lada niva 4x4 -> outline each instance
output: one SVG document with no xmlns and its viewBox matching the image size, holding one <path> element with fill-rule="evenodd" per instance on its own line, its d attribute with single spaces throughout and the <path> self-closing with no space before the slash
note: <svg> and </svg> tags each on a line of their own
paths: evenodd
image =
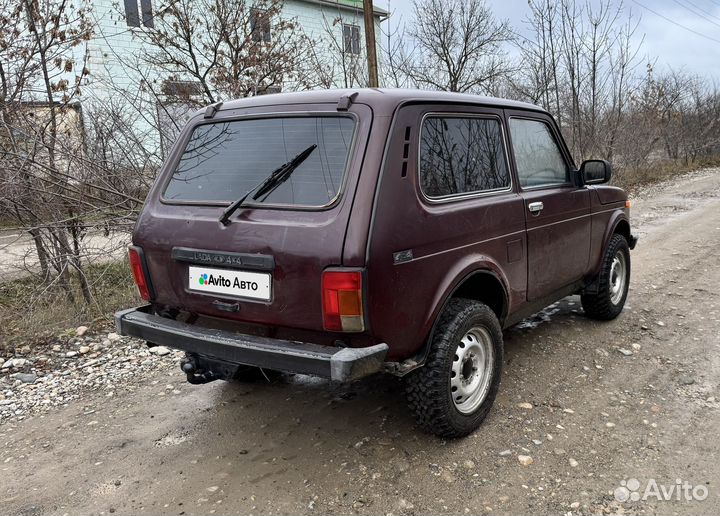
<svg viewBox="0 0 720 516">
<path fill-rule="evenodd" d="M 462 436 L 474 430 L 489 412 L 500 383 L 503 360 L 503 330 L 567 295 L 580 294 L 585 315 L 594 319 L 613 320 L 624 308 L 630 277 L 630 251 L 637 243 L 629 225 L 629 203 L 623 189 L 605 185 L 612 175 L 609 162 L 589 160 L 576 167 L 553 118 L 538 106 L 506 100 L 460 94 L 403 90 L 361 89 L 269 95 L 216 104 L 196 113 L 182 131 L 157 178 L 135 228 L 129 254 L 135 280 L 146 305 L 117 313 L 116 320 L 120 333 L 187 352 L 182 367 L 191 383 L 248 378 L 278 371 L 314 375 L 345 382 L 383 371 L 405 377 L 407 400 L 421 427 L 440 436 Z"/>
</svg>

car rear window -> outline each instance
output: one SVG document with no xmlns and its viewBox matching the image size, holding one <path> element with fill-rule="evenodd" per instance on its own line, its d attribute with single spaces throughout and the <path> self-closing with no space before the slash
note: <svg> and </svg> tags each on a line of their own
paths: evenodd
<svg viewBox="0 0 720 516">
<path fill-rule="evenodd" d="M 449 117 L 433 116 L 425 119 L 422 128 L 420 147 L 420 179 L 422 191 L 428 198 L 437 198 L 509 188 L 511 181 L 506 161 L 500 121 L 493 118 L 469 117 Z"/>
<path fill-rule="evenodd" d="M 262 182 L 275 170 L 312 145 L 317 145 L 313 152 L 298 166 L 286 181 L 267 196 L 252 203 L 320 207 L 329 204 L 338 196 L 344 177 L 356 124 L 353 117 L 331 115 L 327 116 L 278 117 L 258 119 L 247 119 L 198 125 L 193 131 L 178 164 L 165 189 L 163 197 L 167 201 L 183 202 L 228 203 L 239 198 Z"/>
</svg>

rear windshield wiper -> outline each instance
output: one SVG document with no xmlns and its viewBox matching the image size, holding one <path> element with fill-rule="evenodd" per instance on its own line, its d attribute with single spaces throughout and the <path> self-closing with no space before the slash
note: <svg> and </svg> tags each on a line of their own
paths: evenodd
<svg viewBox="0 0 720 516">
<path fill-rule="evenodd" d="M 230 222 L 229 217 L 236 211 L 243 206 L 244 201 L 253 193 L 252 198 L 254 201 L 263 196 L 266 198 L 277 188 L 287 180 L 287 179 L 298 166 L 307 159 L 312 152 L 317 148 L 317 144 L 313 144 L 298 154 L 288 162 L 282 165 L 271 173 L 268 177 L 259 184 L 246 192 L 244 195 L 227 207 L 223 212 L 219 220 L 223 225 L 227 226 Z"/>
</svg>

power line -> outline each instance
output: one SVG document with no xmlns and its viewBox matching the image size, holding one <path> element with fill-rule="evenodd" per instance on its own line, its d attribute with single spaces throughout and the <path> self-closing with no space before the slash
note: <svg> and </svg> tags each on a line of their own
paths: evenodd
<svg viewBox="0 0 720 516">
<path fill-rule="evenodd" d="M 711 37 L 696 31 L 669 18 L 647 7 L 636 0 L 630 0 L 639 6 L 644 9 L 652 13 L 670 23 L 692 33 L 696 35 L 717 43 L 720 43 L 720 40 Z"/>
<path fill-rule="evenodd" d="M 698 10 L 707 15 L 720 21 L 720 18 L 712 13 L 708 11 L 707 11 L 696 4 L 689 0 L 685 0 L 685 2 L 691 5 Z"/>
<path fill-rule="evenodd" d="M 687 6 L 682 3 L 679 2 L 679 0 L 673 0 L 676 4 L 682 7 L 694 15 L 717 26 L 718 27 L 720 27 L 720 25 L 716 22 L 705 17 L 701 14 Z M 688 3 L 692 5 L 690 1 Z"/>
</svg>

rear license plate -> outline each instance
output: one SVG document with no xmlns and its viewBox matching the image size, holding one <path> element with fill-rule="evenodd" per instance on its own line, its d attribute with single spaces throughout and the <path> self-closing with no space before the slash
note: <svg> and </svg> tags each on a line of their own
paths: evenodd
<svg viewBox="0 0 720 516">
<path fill-rule="evenodd" d="M 271 297 L 271 275 L 267 273 L 261 273 L 189 266 L 189 289 L 195 291 L 269 301 Z"/>
</svg>

